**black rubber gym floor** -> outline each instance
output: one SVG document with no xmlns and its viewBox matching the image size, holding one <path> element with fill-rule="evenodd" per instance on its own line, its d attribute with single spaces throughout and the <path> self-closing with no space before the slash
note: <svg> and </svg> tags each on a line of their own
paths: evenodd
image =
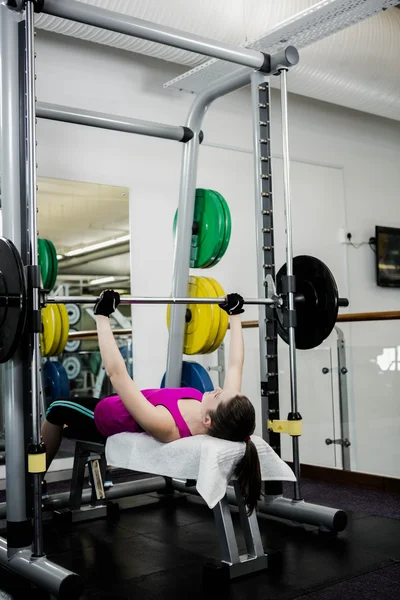
<svg viewBox="0 0 400 600">
<path fill-rule="evenodd" d="M 304 600 L 398 600 L 400 596 L 400 496 L 305 481 L 303 494 L 311 502 L 327 504 L 348 510 L 349 522 L 347 530 L 335 537 L 320 534 L 312 527 L 301 528 L 263 515 L 259 519 L 265 550 L 281 550 L 281 556 L 274 559 L 268 572 L 233 581 L 228 587 L 215 584 L 211 589 L 202 587 L 202 566 L 206 560 L 219 554 L 212 513 L 198 498 L 181 496 L 170 498 L 151 494 L 133 499 L 135 506 L 121 512 L 119 521 L 115 523 L 100 521 L 74 525 L 72 530 L 59 532 L 49 523 L 45 525 L 45 550 L 52 560 L 82 575 L 86 585 L 84 600 L 140 600 L 191 599 L 264 600 L 273 599 L 286 600 L 298 598 Z M 14 576 L 0 571 L 0 599 L 43 599 L 45 595 Z M 244 549 L 243 539 L 239 537 L 240 547 Z"/>
</svg>

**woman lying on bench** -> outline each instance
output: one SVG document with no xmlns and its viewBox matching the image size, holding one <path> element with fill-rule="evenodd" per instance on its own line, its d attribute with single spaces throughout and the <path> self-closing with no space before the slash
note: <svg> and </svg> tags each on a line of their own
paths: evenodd
<svg viewBox="0 0 400 600">
<path fill-rule="evenodd" d="M 242 374 L 244 359 L 244 347 L 240 313 L 244 313 L 242 296 L 235 294 L 228 295 L 226 303 L 220 306 L 230 315 L 230 353 L 224 388 L 217 388 L 211 392 L 202 393 L 193 388 L 159 389 L 140 390 L 127 372 L 125 363 L 114 338 L 109 320 L 110 315 L 115 311 L 120 301 L 119 293 L 107 289 L 101 295 L 94 309 L 96 320 L 100 351 L 104 367 L 117 394 L 100 400 L 93 398 L 63 398 L 52 403 L 48 408 L 42 432 L 47 454 L 48 467 L 59 449 L 63 434 L 69 438 L 104 443 L 107 437 L 123 432 L 145 432 L 162 442 L 171 442 L 184 437 L 205 434 L 226 440 L 246 443 L 245 455 L 236 467 L 235 474 L 249 510 L 253 511 L 259 499 L 261 490 L 261 474 L 257 450 L 250 438 L 255 428 L 255 410 L 249 399 L 241 394 Z"/>
</svg>

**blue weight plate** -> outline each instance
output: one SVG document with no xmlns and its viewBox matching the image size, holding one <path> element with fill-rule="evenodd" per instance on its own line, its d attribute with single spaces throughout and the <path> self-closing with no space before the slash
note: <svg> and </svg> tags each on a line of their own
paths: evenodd
<svg viewBox="0 0 400 600">
<path fill-rule="evenodd" d="M 183 379 L 188 381 L 188 387 L 191 387 L 197 389 L 202 392 L 206 392 L 214 390 L 214 386 L 210 377 L 208 373 L 204 367 L 198 363 L 194 362 L 186 362 L 183 369 Z"/>
<path fill-rule="evenodd" d="M 66 370 L 65 369 L 62 364 L 58 361 L 51 363 L 55 365 L 58 371 L 60 380 L 60 397 L 66 398 L 69 397 L 70 392 L 70 388 L 69 381 Z"/>
<path fill-rule="evenodd" d="M 214 386 L 208 373 L 204 367 L 198 363 L 190 361 L 184 361 L 182 369 L 181 387 L 190 387 L 198 390 L 203 393 L 214 390 Z M 165 373 L 161 383 L 161 388 L 165 388 Z"/>
<path fill-rule="evenodd" d="M 44 364 L 43 369 L 44 391 L 46 399 L 46 407 L 47 407 L 58 398 L 61 397 L 61 384 L 59 372 L 53 361 L 48 361 Z"/>
</svg>

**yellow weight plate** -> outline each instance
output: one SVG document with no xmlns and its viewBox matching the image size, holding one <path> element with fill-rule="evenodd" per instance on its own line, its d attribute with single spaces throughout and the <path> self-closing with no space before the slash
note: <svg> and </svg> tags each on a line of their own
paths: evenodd
<svg viewBox="0 0 400 600">
<path fill-rule="evenodd" d="M 63 353 L 68 340 L 69 328 L 69 320 L 67 308 L 61 304 L 55 304 L 54 308 L 58 309 L 60 315 L 61 323 L 61 332 L 58 345 L 55 352 L 55 356 L 58 356 Z"/>
<path fill-rule="evenodd" d="M 229 322 L 229 318 L 228 314 L 219 307 L 220 306 L 215 305 L 215 309 L 219 311 L 220 320 L 219 323 L 219 328 L 215 340 L 213 344 L 208 351 L 209 354 L 217 350 L 222 343 L 225 337 Z M 215 290 L 216 297 L 225 297 L 226 295 L 224 290 L 220 284 L 216 280 L 212 278 L 208 278 L 208 280 L 213 286 Z"/>
<path fill-rule="evenodd" d="M 42 318 L 43 332 L 40 336 L 40 340 L 42 353 L 43 356 L 49 356 L 52 348 L 55 342 L 56 325 L 55 320 L 55 313 L 52 309 L 52 305 L 48 305 L 42 309 L 41 314 Z"/>
<path fill-rule="evenodd" d="M 186 307 L 190 310 L 191 316 L 190 321 L 186 323 L 185 328 L 183 353 L 189 355 L 199 354 L 203 352 L 204 347 L 210 346 L 213 342 L 211 335 L 211 324 L 213 320 L 213 306 L 205 304 L 191 304 Z M 190 277 L 188 285 L 188 297 L 192 298 L 201 297 L 207 297 L 207 293 L 208 287 L 197 277 Z M 170 316 L 171 304 L 167 309 L 167 319 L 168 329 L 170 326 Z"/>
<path fill-rule="evenodd" d="M 210 324 L 210 333 L 209 342 L 204 348 L 202 352 L 204 354 L 209 352 L 211 347 L 214 345 L 219 330 L 220 322 L 220 316 L 221 310 L 218 305 L 214 304 L 210 305 L 212 309 L 212 320 Z M 216 293 L 216 290 L 211 281 L 206 277 L 199 277 L 202 283 L 205 287 L 207 292 L 205 297 L 214 298 L 218 297 Z"/>
<path fill-rule="evenodd" d="M 56 304 L 49 307 L 52 309 L 54 316 L 54 326 L 55 324 L 54 340 L 49 352 L 50 356 L 55 356 L 58 346 L 60 345 L 62 329 L 62 324 L 60 312 Z"/>
</svg>

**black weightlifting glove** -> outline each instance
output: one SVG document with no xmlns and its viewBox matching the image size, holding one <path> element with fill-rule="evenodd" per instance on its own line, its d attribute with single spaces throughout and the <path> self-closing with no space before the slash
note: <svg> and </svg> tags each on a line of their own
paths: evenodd
<svg viewBox="0 0 400 600">
<path fill-rule="evenodd" d="M 243 306 L 244 300 L 241 295 L 236 293 L 232 293 L 227 295 L 227 301 L 224 303 L 219 305 L 221 309 L 228 313 L 230 315 L 238 315 L 244 312 Z"/>
<path fill-rule="evenodd" d="M 120 302 L 120 297 L 119 293 L 112 290 L 106 290 L 101 293 L 99 298 L 94 307 L 94 314 L 103 316 L 108 317 L 115 311 L 118 306 Z"/>
</svg>

